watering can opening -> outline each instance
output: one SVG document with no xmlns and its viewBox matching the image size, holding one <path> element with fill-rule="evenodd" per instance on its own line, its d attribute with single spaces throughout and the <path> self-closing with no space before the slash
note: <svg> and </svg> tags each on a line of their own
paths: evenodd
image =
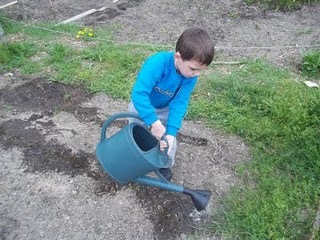
<svg viewBox="0 0 320 240">
<path fill-rule="evenodd" d="M 134 125 L 132 129 L 132 132 L 133 138 L 139 149 L 145 152 L 147 152 L 156 147 L 158 143 L 157 139 L 152 135 L 143 127 L 139 125 Z"/>
</svg>

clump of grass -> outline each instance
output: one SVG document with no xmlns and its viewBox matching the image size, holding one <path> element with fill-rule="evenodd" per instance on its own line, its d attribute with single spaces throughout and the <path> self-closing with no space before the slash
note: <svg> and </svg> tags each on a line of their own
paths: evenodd
<svg viewBox="0 0 320 240">
<path fill-rule="evenodd" d="M 28 58 L 35 54 L 37 50 L 35 44 L 26 42 L 18 42 L 16 43 L 0 44 L 0 64 L 3 68 L 0 68 L 0 72 L 3 72 L 11 70 L 13 68 L 19 67 L 23 67 L 26 71 L 24 72 L 26 73 L 31 70 L 34 65 L 33 63 L 28 60 Z"/>
</svg>

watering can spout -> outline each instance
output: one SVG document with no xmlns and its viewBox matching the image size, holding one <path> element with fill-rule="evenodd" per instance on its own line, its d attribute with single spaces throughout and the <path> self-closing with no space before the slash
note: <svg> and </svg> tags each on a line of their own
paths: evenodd
<svg viewBox="0 0 320 240">
<path fill-rule="evenodd" d="M 154 178 L 147 176 L 143 176 L 134 180 L 134 182 L 150 186 L 175 192 L 177 192 L 185 194 L 191 197 L 193 203 L 197 210 L 197 211 L 201 211 L 205 209 L 209 202 L 211 196 L 211 192 L 206 190 L 194 190 L 178 185 L 168 182 L 164 180 Z"/>
</svg>

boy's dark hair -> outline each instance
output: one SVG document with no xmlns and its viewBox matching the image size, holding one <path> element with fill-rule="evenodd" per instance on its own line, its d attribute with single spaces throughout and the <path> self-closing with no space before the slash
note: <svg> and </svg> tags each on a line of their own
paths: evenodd
<svg viewBox="0 0 320 240">
<path fill-rule="evenodd" d="M 179 52 L 181 56 L 184 61 L 194 60 L 198 62 L 207 66 L 213 61 L 214 53 L 214 44 L 209 35 L 206 31 L 200 28 L 195 27 L 189 28 L 184 31 L 180 36 L 176 44 L 176 52 Z"/>
</svg>

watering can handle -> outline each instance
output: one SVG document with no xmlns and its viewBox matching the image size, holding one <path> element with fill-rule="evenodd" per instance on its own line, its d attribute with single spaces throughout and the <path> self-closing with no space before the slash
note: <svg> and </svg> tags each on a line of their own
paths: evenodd
<svg viewBox="0 0 320 240">
<path fill-rule="evenodd" d="M 143 121 L 143 120 L 138 114 L 132 113 L 127 113 L 123 112 L 125 113 L 119 113 L 112 116 L 108 118 L 105 122 L 102 127 L 101 134 L 101 141 L 105 140 L 106 138 L 106 133 L 107 129 L 112 122 L 119 118 L 126 118 L 130 117 L 131 118 L 135 118 L 141 121 Z M 165 136 L 162 136 L 161 140 L 164 140 L 167 144 L 167 146 L 161 154 L 164 156 L 167 156 L 168 152 L 169 146 L 168 142 Z"/>
<path fill-rule="evenodd" d="M 167 146 L 164 150 L 164 151 L 160 153 L 164 156 L 168 156 L 168 152 L 169 146 L 168 141 L 165 135 L 164 134 L 161 138 L 161 140 L 165 141 L 167 145 Z"/>
<path fill-rule="evenodd" d="M 101 134 L 101 141 L 105 140 L 106 138 L 106 131 L 110 124 L 114 121 L 119 118 L 126 118 L 130 117 L 131 118 L 135 118 L 141 121 L 143 121 L 137 114 L 131 113 L 119 113 L 112 116 L 105 121 L 102 127 Z"/>
</svg>

